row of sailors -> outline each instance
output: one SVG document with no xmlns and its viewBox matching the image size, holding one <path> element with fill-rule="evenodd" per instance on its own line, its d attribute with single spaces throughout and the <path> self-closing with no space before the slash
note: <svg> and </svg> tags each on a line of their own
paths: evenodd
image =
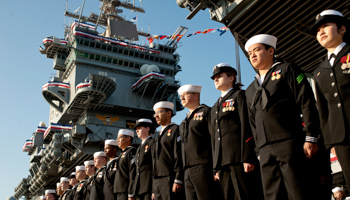
<svg viewBox="0 0 350 200">
<path fill-rule="evenodd" d="M 334 147 L 348 186 L 350 186 L 350 149 L 349 102 L 350 46 L 344 42 L 349 36 L 350 24 L 339 11 L 327 10 L 319 14 L 311 31 L 321 45 L 328 50 L 328 57 L 314 72 L 315 86 L 317 101 L 305 76 L 298 67 L 287 63 L 277 62 L 274 57 L 276 49 L 277 38 L 271 35 L 263 34 L 254 36 L 248 40 L 245 46 L 251 64 L 258 72 L 256 78 L 245 91 L 240 89 L 241 84 L 236 82 L 237 71 L 228 64 L 220 63 L 214 67 L 212 78 L 216 88 L 222 94 L 212 108 L 200 103 L 201 86 L 191 85 L 180 86 L 179 91 L 182 105 L 190 111 L 179 126 L 171 122 L 174 106 L 171 102 L 159 102 L 154 105 L 155 118 L 161 129 L 156 139 L 151 137 L 155 130 L 151 120 L 147 119 L 138 120 L 135 127 L 138 137 L 142 139 L 142 144 L 136 149 L 132 145 L 134 134 L 131 130 L 121 129 L 116 141 L 110 140 L 105 142 L 105 152 L 94 153 L 94 165 L 96 172 L 86 181 L 82 178 L 75 191 L 87 191 L 81 199 L 116 199 L 120 200 L 141 199 L 171 200 L 176 199 L 227 199 L 277 200 L 286 199 L 300 200 L 307 199 L 330 199 L 332 182 L 329 158 L 329 149 Z M 63 178 L 60 186 L 64 192 L 60 199 L 67 199 L 69 195 L 65 186 L 67 179 Z M 122 149 L 122 153 L 116 158 L 117 146 Z M 222 190 L 216 190 L 215 181 L 219 182 Z M 78 199 L 77 195 L 72 199 Z"/>
</svg>

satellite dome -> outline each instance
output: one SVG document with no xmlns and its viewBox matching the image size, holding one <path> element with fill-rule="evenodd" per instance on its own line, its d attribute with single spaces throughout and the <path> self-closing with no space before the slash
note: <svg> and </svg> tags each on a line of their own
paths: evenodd
<svg viewBox="0 0 350 200">
<path fill-rule="evenodd" d="M 160 70 L 158 66 L 154 65 L 149 65 L 146 71 L 146 73 L 149 73 L 153 71 L 156 72 L 160 72 Z"/>
<path fill-rule="evenodd" d="M 185 0 L 176 0 L 177 5 L 182 8 L 185 8 L 184 3 L 187 1 Z"/>
<path fill-rule="evenodd" d="M 147 73 L 147 69 L 149 65 L 147 64 L 143 64 L 140 69 L 140 71 L 141 75 L 145 75 Z"/>
<path fill-rule="evenodd" d="M 44 121 L 40 121 L 39 123 L 39 127 L 46 127 L 46 123 Z"/>
<path fill-rule="evenodd" d="M 15 200 L 17 199 L 12 196 L 9 197 L 5 200 Z"/>
<path fill-rule="evenodd" d="M 154 42 L 150 43 L 149 46 L 150 48 L 154 48 L 155 46 Z"/>
</svg>

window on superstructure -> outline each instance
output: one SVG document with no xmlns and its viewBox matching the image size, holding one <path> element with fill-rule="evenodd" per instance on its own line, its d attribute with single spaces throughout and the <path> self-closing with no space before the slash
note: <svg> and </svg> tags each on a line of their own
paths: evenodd
<svg viewBox="0 0 350 200">
<path fill-rule="evenodd" d="M 164 63 L 164 58 L 160 58 L 160 62 L 163 63 Z"/>
<path fill-rule="evenodd" d="M 129 65 L 129 62 L 128 61 L 124 61 L 124 64 L 122 64 L 126 67 L 130 66 Z"/>
<path fill-rule="evenodd" d="M 137 52 L 135 52 L 135 57 L 139 57 L 139 53 Z"/>
<path fill-rule="evenodd" d="M 135 68 L 138 69 L 140 68 L 140 64 L 136 63 L 135 64 Z"/>
<path fill-rule="evenodd" d="M 159 62 L 159 57 L 155 57 L 155 61 L 158 62 Z"/>
<path fill-rule="evenodd" d="M 161 69 L 160 71 L 163 75 L 164 73 L 164 69 Z"/>
<path fill-rule="evenodd" d="M 130 62 L 129 67 L 133 68 L 134 67 L 134 63 L 132 62 Z"/>
<path fill-rule="evenodd" d="M 170 60 L 170 65 L 174 65 L 175 63 L 176 62 L 172 60 L 171 62 Z"/>
<path fill-rule="evenodd" d="M 165 64 L 169 64 L 169 60 L 167 59 L 165 59 Z"/>
<path fill-rule="evenodd" d="M 95 60 L 99 61 L 101 56 L 100 55 L 96 55 L 95 58 Z"/>
<path fill-rule="evenodd" d="M 144 59 L 142 58 L 144 58 L 144 54 L 142 53 L 140 53 L 140 58 Z"/>
<path fill-rule="evenodd" d="M 154 56 L 150 56 L 150 60 L 153 61 L 154 61 Z"/>
<path fill-rule="evenodd" d="M 118 60 L 117 59 L 113 59 L 113 64 L 118 64 Z"/>
<path fill-rule="evenodd" d="M 164 51 L 167 52 L 170 50 L 166 47 L 164 47 Z"/>
<path fill-rule="evenodd" d="M 134 52 L 133 51 L 129 51 L 129 56 L 133 56 L 134 54 Z"/>
<path fill-rule="evenodd" d="M 118 51 L 119 54 L 122 54 L 123 53 L 123 49 L 119 48 Z"/>
<path fill-rule="evenodd" d="M 117 47 L 113 47 L 113 52 L 117 53 L 118 52 L 118 48 Z"/>
<path fill-rule="evenodd" d="M 89 46 L 89 41 L 85 40 L 83 45 L 85 46 Z"/>
<path fill-rule="evenodd" d="M 104 50 L 106 50 L 107 47 L 106 44 L 102 44 L 102 45 L 101 49 Z"/>
<path fill-rule="evenodd" d="M 94 59 L 95 58 L 95 54 L 90 54 L 89 57 L 90 59 Z"/>
<path fill-rule="evenodd" d="M 107 63 L 111 63 L 112 62 L 112 58 L 108 57 L 107 58 Z"/>
<path fill-rule="evenodd" d="M 106 57 L 104 56 L 101 57 L 101 62 L 106 62 Z"/>
<path fill-rule="evenodd" d="M 119 60 L 118 63 L 118 65 L 123 66 L 123 60 Z"/>
<path fill-rule="evenodd" d="M 79 44 L 82 45 L 83 45 L 84 41 L 85 40 L 80 39 Z"/>
<path fill-rule="evenodd" d="M 149 55 L 146 54 L 145 57 L 145 59 L 149 60 Z"/>
<path fill-rule="evenodd" d="M 112 51 L 112 46 L 108 45 L 107 48 L 108 51 Z"/>
<path fill-rule="evenodd" d="M 101 48 L 101 44 L 100 43 L 96 43 L 96 48 L 99 49 Z"/>
<path fill-rule="evenodd" d="M 94 48 L 95 46 L 95 42 L 90 42 L 90 47 Z"/>
<path fill-rule="evenodd" d="M 128 50 L 124 50 L 123 54 L 126 55 L 128 55 L 129 51 L 128 53 Z"/>
</svg>

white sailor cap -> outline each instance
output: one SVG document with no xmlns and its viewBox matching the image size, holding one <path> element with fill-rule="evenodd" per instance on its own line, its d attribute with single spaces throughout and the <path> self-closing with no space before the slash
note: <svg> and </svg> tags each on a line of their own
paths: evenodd
<svg viewBox="0 0 350 200">
<path fill-rule="evenodd" d="M 245 46 L 245 50 L 248 52 L 249 47 L 253 45 L 254 44 L 260 43 L 261 44 L 265 44 L 271 46 L 276 50 L 276 48 L 277 38 L 274 36 L 266 34 L 260 34 L 252 37 L 246 42 Z"/>
<path fill-rule="evenodd" d="M 133 128 L 135 129 L 139 126 L 154 127 L 152 121 L 153 120 L 143 118 L 142 119 L 136 120 L 136 124 Z"/>
<path fill-rule="evenodd" d="M 173 112 L 174 108 L 174 104 L 172 102 L 166 101 L 161 101 L 157 103 L 153 106 L 153 110 L 155 111 L 159 108 L 162 108 L 171 109 Z"/>
<path fill-rule="evenodd" d="M 85 167 L 83 166 L 76 166 L 76 172 L 81 171 L 85 171 Z"/>
<path fill-rule="evenodd" d="M 87 160 L 89 161 L 84 161 L 84 165 L 85 167 L 90 165 L 94 165 L 94 161 L 92 160 Z"/>
<path fill-rule="evenodd" d="M 344 191 L 343 187 L 336 187 L 332 189 L 332 191 L 333 193 L 337 192 Z"/>
<path fill-rule="evenodd" d="M 45 190 L 45 194 L 55 194 L 56 192 L 56 191 L 52 189 L 47 189 L 49 190 Z"/>
<path fill-rule="evenodd" d="M 105 145 L 107 145 L 118 146 L 118 145 L 117 141 L 112 139 L 107 139 L 109 140 L 105 140 Z"/>
<path fill-rule="evenodd" d="M 224 72 L 232 72 L 236 75 L 237 75 L 237 71 L 227 63 L 220 63 L 215 66 L 214 66 L 213 70 L 213 74 L 211 77 L 211 79 L 215 80 L 214 79 L 215 76 Z"/>
<path fill-rule="evenodd" d="M 43 194 L 41 197 L 40 195 L 40 200 L 45 200 L 46 198 Z"/>
<path fill-rule="evenodd" d="M 180 95 L 185 92 L 191 92 L 200 93 L 201 91 L 202 86 L 199 86 L 188 84 L 186 85 L 181 86 L 178 90 L 178 92 Z"/>
<path fill-rule="evenodd" d="M 126 129 L 121 129 L 118 131 L 118 135 L 122 135 L 134 137 L 134 132 L 130 130 Z"/>
<path fill-rule="evenodd" d="M 58 182 L 57 184 L 56 182 L 56 187 L 60 187 L 60 182 Z"/>
<path fill-rule="evenodd" d="M 350 200 L 350 196 L 349 196 L 344 199 L 346 200 Z"/>
<path fill-rule="evenodd" d="M 101 151 L 97 152 L 94 153 L 94 158 L 97 157 L 101 156 L 106 157 L 105 152 Z"/>
<path fill-rule="evenodd" d="M 321 25 L 329 22 L 340 23 L 345 26 L 348 27 L 348 23 L 346 19 L 341 12 L 334 10 L 328 9 L 330 10 L 325 10 L 320 13 L 316 16 L 316 20 L 313 26 L 311 27 L 310 32 L 314 35 L 316 35 L 317 30 Z"/>
<path fill-rule="evenodd" d="M 68 177 L 61 177 L 60 180 L 61 184 L 63 182 L 69 182 L 69 181 Z"/>
</svg>

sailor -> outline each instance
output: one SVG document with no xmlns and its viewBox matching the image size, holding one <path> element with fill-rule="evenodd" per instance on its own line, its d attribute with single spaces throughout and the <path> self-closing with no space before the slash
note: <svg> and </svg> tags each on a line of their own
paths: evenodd
<svg viewBox="0 0 350 200">
<path fill-rule="evenodd" d="M 107 162 L 107 157 L 103 151 L 99 151 L 94 153 L 94 164 L 97 170 L 95 176 L 94 174 L 93 179 L 90 184 L 91 185 L 90 196 L 90 200 L 95 200 L 104 199 L 103 189 L 104 183 L 105 170 Z"/>
<path fill-rule="evenodd" d="M 246 97 L 250 120 L 257 151 L 260 157 L 260 165 L 265 199 L 271 200 L 280 199 L 287 199 L 285 192 L 281 192 L 286 190 L 291 199 L 296 199 L 301 200 L 307 198 L 304 185 L 308 179 L 303 174 L 304 166 L 300 164 L 306 159 L 305 155 L 310 159 L 317 151 L 317 138 L 320 133 L 318 115 L 312 90 L 305 76 L 299 68 L 288 63 L 274 62 L 274 55 L 276 48 L 277 38 L 271 35 L 264 34 L 260 34 L 249 39 L 245 45 L 245 49 L 248 53 L 250 62 L 258 72 L 254 80 L 246 90 Z M 306 136 L 303 132 L 300 114 L 303 114 Z"/>
<path fill-rule="evenodd" d="M 51 189 L 47 190 L 45 190 L 45 199 L 48 200 L 55 200 L 55 194 L 56 194 L 55 190 Z"/>
<path fill-rule="evenodd" d="M 132 128 L 136 129 L 137 136 L 142 140 L 141 145 L 137 148 L 135 156 L 134 169 L 134 173 L 132 174 L 133 178 L 133 185 L 131 185 L 129 193 L 130 194 L 129 199 L 131 198 L 141 200 L 152 200 L 152 182 L 153 177 L 152 170 L 152 151 L 154 139 L 152 137 L 155 131 L 155 127 L 150 119 L 140 119 L 136 121 L 136 125 Z"/>
<path fill-rule="evenodd" d="M 153 169 L 153 173 L 154 177 L 153 184 L 154 199 L 159 200 L 181 200 L 185 199 L 183 184 L 183 169 L 182 165 L 181 144 L 181 138 L 179 132 L 179 126 L 171 121 L 173 114 L 174 109 L 174 105 L 172 102 L 164 101 L 160 101 L 154 105 L 153 109 L 155 112 L 154 116 L 156 121 L 161 127 L 161 128 L 157 137 L 155 140 L 153 151 L 153 160 L 154 164 Z"/>
<path fill-rule="evenodd" d="M 336 187 L 332 189 L 333 194 L 333 198 L 336 200 L 342 200 L 346 198 L 346 195 L 344 190 L 343 187 Z"/>
<path fill-rule="evenodd" d="M 74 195 L 74 200 L 84 200 L 85 196 L 84 191 L 84 186 L 86 185 L 87 181 L 86 177 L 85 168 L 84 166 L 76 166 L 76 179 L 80 181 L 79 182 L 77 185 Z"/>
<path fill-rule="evenodd" d="M 117 195 L 117 199 L 120 200 L 127 200 L 129 194 L 128 193 L 133 183 L 131 179 L 130 181 L 131 174 L 133 170 L 133 165 L 135 153 L 136 149 L 132 146 L 131 147 L 133 140 L 134 136 L 134 132 L 130 130 L 126 129 L 120 129 L 118 133 L 118 137 L 117 139 L 118 143 L 118 147 L 122 150 L 122 152 L 119 156 L 116 167 L 117 167 L 115 176 L 113 192 L 118 194 Z"/>
<path fill-rule="evenodd" d="M 56 185 L 56 192 L 59 197 L 61 197 L 63 193 L 63 192 L 61 188 L 60 183 L 59 181 Z"/>
<path fill-rule="evenodd" d="M 236 82 L 237 71 L 227 63 L 220 63 L 214 67 L 211 79 L 214 79 L 215 88 L 221 92 L 221 96 L 212 108 L 211 113 L 211 123 L 213 128 L 211 130 L 213 158 L 213 165 L 214 171 L 220 171 L 215 175 L 214 179 L 219 179 L 225 200 L 244 199 L 263 199 L 263 195 L 260 175 L 259 162 L 254 150 L 255 145 L 250 126 L 249 121 L 245 96 L 245 91 L 240 89 L 241 84 Z"/>
<path fill-rule="evenodd" d="M 41 195 L 43 196 L 40 196 L 40 200 L 46 200 L 46 199 L 45 195 Z"/>
<path fill-rule="evenodd" d="M 312 34 L 316 36 L 317 41 L 328 51 L 325 59 L 313 73 L 315 81 L 315 88 L 322 130 L 325 145 L 328 149 L 334 147 L 349 191 L 350 191 L 350 104 L 350 37 L 350 22 L 339 12 L 335 10 L 326 10 L 317 15 L 315 23 L 311 29 Z"/>
<path fill-rule="evenodd" d="M 85 171 L 86 175 L 89 177 L 86 183 L 83 188 L 83 193 L 85 197 L 85 200 L 89 200 L 90 198 L 91 187 L 93 178 L 94 174 L 95 176 L 96 170 L 93 160 L 87 160 L 89 161 L 84 161 Z"/>
<path fill-rule="evenodd" d="M 74 199 L 75 194 L 77 186 L 77 185 L 79 182 L 80 181 L 76 179 L 76 172 L 72 172 L 68 178 L 69 178 L 69 185 L 72 187 L 71 191 L 70 191 L 67 199 L 72 200 Z"/>
<path fill-rule="evenodd" d="M 71 189 L 70 190 L 69 181 L 68 177 L 61 177 L 60 180 L 60 185 L 61 189 L 63 192 L 62 196 L 58 199 L 63 200 L 67 200 Z"/>
<path fill-rule="evenodd" d="M 204 200 L 206 199 L 210 200 L 215 199 L 214 195 L 213 186 L 214 186 L 213 177 L 211 142 L 211 137 L 209 132 L 210 118 L 210 107 L 200 103 L 200 98 L 201 86 L 191 85 L 183 85 L 178 90 L 181 100 L 183 106 L 189 109 L 186 117 L 181 123 L 179 128 L 182 146 L 182 155 L 184 171 L 184 182 L 186 198 L 187 200 L 198 199 Z"/>
<path fill-rule="evenodd" d="M 112 139 L 110 139 L 105 141 L 104 151 L 109 160 L 107 164 L 104 179 L 105 177 L 103 192 L 104 192 L 105 200 L 112 200 L 116 199 L 116 195 L 113 191 L 114 180 L 115 178 L 116 166 L 118 145 L 117 141 Z"/>
</svg>

